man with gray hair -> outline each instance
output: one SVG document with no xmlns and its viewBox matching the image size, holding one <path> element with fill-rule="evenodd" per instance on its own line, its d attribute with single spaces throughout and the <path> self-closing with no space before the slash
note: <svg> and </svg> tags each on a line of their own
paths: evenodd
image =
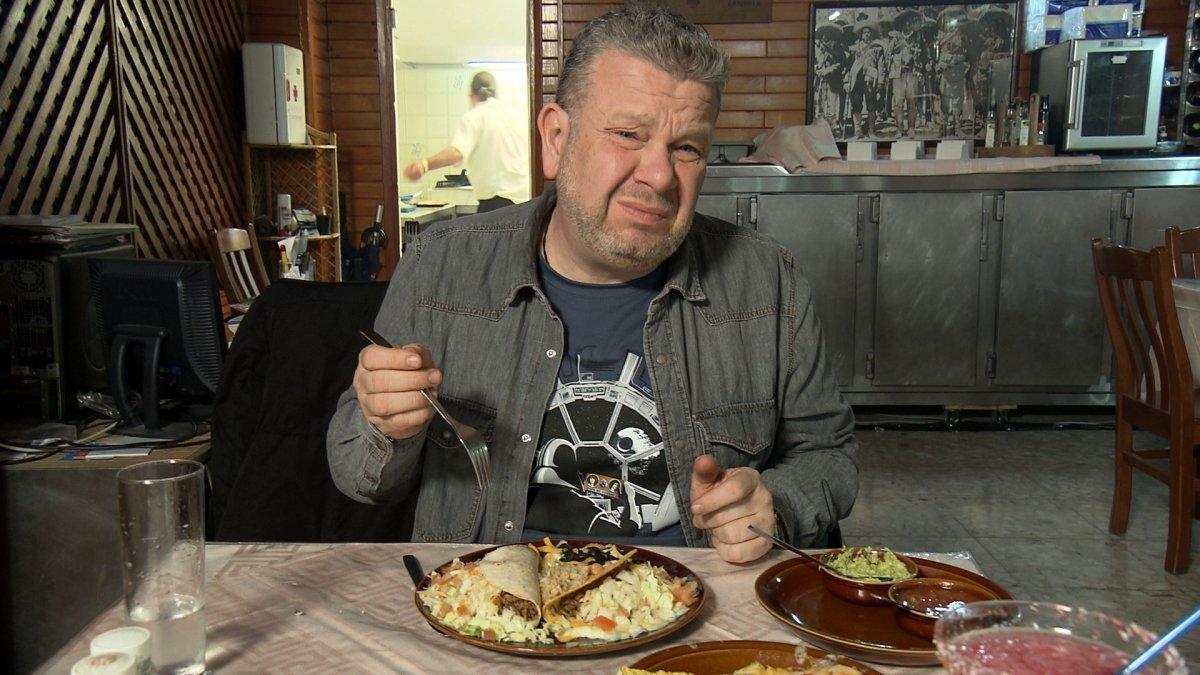
<svg viewBox="0 0 1200 675">
<path fill-rule="evenodd" d="M 556 184 L 530 203 L 441 224 L 417 238 L 397 269 L 374 327 L 402 348 L 366 347 L 328 431 L 328 457 L 335 482 L 348 496 L 369 503 L 416 497 L 415 540 L 501 542 L 571 536 L 653 545 L 712 545 L 728 562 L 754 561 L 771 548 L 747 527 L 755 525 L 800 545 L 820 544 L 852 505 L 858 489 L 852 412 L 833 384 L 807 285 L 788 250 L 750 231 L 695 213 L 729 62 L 704 31 L 672 11 L 652 6 L 627 6 L 591 21 L 577 37 L 559 80 L 558 101 L 544 106 L 537 118 L 544 174 Z M 456 418 L 481 430 L 490 447 L 491 485 L 481 490 L 451 429 L 433 415 L 419 389 L 433 390 Z"/>
</svg>

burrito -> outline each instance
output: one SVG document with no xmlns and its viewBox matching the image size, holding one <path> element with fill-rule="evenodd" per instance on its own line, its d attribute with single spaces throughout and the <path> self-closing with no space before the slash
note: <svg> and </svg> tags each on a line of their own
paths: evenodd
<svg viewBox="0 0 1200 675">
<path fill-rule="evenodd" d="M 418 594 L 424 605 L 439 621 L 463 634 L 489 640 L 516 642 L 553 642 L 541 625 L 542 607 L 539 585 L 539 553 L 527 545 L 512 545 L 494 549 L 478 561 L 463 564 L 457 560 L 443 573 L 432 573 L 429 586 Z"/>
</svg>

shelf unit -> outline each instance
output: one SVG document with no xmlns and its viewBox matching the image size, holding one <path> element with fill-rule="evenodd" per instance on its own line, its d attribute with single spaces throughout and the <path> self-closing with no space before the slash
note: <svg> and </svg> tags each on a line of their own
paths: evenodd
<svg viewBox="0 0 1200 675">
<path fill-rule="evenodd" d="M 1184 62 L 1181 72 L 1178 138 L 1185 146 L 1200 147 L 1200 5 L 1197 0 L 1189 0 L 1185 30 Z"/>
<path fill-rule="evenodd" d="M 306 133 L 315 143 L 303 145 L 275 145 L 243 143 L 245 171 L 245 220 L 251 223 L 257 216 L 265 215 L 274 222 L 276 215 L 276 195 L 291 194 L 293 208 L 308 208 L 315 214 L 327 214 L 331 220 L 329 234 L 309 237 L 308 250 L 314 261 L 314 281 L 341 281 L 341 253 L 338 199 L 337 144 L 336 134 L 321 131 L 309 126 Z M 278 277 L 279 263 L 277 248 L 273 245 L 261 247 L 268 274 L 273 278 Z M 260 242 L 278 242 L 282 237 L 260 237 Z"/>
</svg>

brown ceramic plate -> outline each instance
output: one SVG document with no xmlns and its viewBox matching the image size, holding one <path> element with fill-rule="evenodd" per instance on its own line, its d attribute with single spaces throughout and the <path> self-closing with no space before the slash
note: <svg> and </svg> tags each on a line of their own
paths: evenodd
<svg viewBox="0 0 1200 675">
<path fill-rule="evenodd" d="M 901 610 L 895 607 L 864 606 L 845 601 L 827 592 L 816 565 L 801 558 L 790 558 L 771 567 L 758 577 L 755 588 L 758 600 L 768 612 L 800 634 L 804 640 L 827 649 L 869 662 L 909 666 L 931 666 L 940 663 L 932 641 L 909 633 L 897 623 L 895 613 Z M 1002 599 L 1011 599 L 1011 595 L 997 584 L 982 576 L 952 565 L 913 557 L 918 566 L 921 577 L 963 580 L 977 584 L 994 592 Z"/>
<path fill-rule="evenodd" d="M 648 643 L 676 632 L 694 620 L 700 613 L 705 600 L 706 590 L 698 575 L 682 564 L 670 558 L 654 552 L 630 546 L 617 545 L 623 551 L 636 550 L 631 562 L 645 562 L 664 569 L 670 576 L 696 580 L 698 590 L 696 602 L 676 621 L 660 629 L 623 640 L 607 641 L 588 639 L 562 643 L 546 644 L 523 642 L 503 642 L 464 635 L 437 620 L 425 607 L 416 592 L 426 589 L 431 581 L 431 573 L 426 575 L 414 590 L 414 601 L 419 612 L 434 629 L 453 638 L 482 648 L 514 655 L 538 657 L 561 657 L 591 655 L 622 650 Z M 477 560 L 498 547 L 493 546 L 462 555 L 457 558 L 465 563 Z M 565 539 L 569 545 L 578 546 L 595 542 L 591 540 Z M 434 570 L 439 572 L 449 567 L 453 561 L 448 561 Z"/>
<path fill-rule="evenodd" d="M 777 668 L 799 668 L 805 664 L 798 664 L 795 655 L 795 645 L 777 642 L 753 641 L 715 641 L 674 646 L 648 655 L 630 667 L 650 671 L 663 671 L 686 672 L 696 675 L 718 675 L 731 673 L 754 662 Z M 837 656 L 837 663 L 857 670 L 865 675 L 881 675 L 878 671 L 866 665 L 842 656 Z M 809 647 L 806 661 L 809 665 L 825 657 L 830 653 Z"/>
</svg>

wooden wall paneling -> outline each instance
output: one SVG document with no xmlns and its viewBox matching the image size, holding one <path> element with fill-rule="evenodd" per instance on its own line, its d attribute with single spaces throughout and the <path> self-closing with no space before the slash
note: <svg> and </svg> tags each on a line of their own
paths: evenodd
<svg viewBox="0 0 1200 675">
<path fill-rule="evenodd" d="M 89 220 L 112 221 L 123 219 L 125 203 L 119 154 L 116 90 L 110 77 L 113 55 L 107 36 L 110 24 L 105 3 L 99 0 L 66 0 L 59 2 L 16 0 L 0 5 L 0 213 L 78 213 Z"/>
<path fill-rule="evenodd" d="M 731 79 L 726 89 L 716 133 L 717 140 L 748 140 L 772 127 L 771 122 L 777 120 L 803 120 L 805 116 L 810 2 L 806 0 L 795 1 L 775 0 L 773 7 L 773 21 L 769 23 L 702 24 L 709 33 L 731 56 Z M 541 31 L 534 41 L 540 46 L 541 77 L 535 79 L 535 99 L 545 102 L 554 100 L 561 61 L 570 48 L 571 42 L 586 22 L 623 4 L 609 0 L 533 0 L 540 3 L 544 15 L 554 17 L 554 22 L 544 20 L 540 23 Z"/>
<path fill-rule="evenodd" d="M 88 25 L 70 16 L 69 28 L 52 37 L 58 44 L 46 51 L 31 70 L 30 78 L 40 80 L 35 100 L 29 104 L 54 116 L 42 129 L 35 143 L 26 143 L 17 158 L 17 163 L 29 170 L 21 182 L 28 187 L 20 193 L 9 192 L 16 186 L 10 185 L 2 198 L 16 202 L 18 212 L 37 212 L 47 196 L 48 171 L 55 162 L 58 149 L 62 147 L 64 133 L 69 134 L 72 127 L 69 111 L 76 107 L 84 108 L 89 104 L 87 91 L 77 92 L 79 97 L 72 97 L 70 89 L 87 75 L 86 66 L 91 60 L 90 56 L 101 50 L 103 45 L 103 33 L 88 31 Z M 63 103 L 69 99 L 74 99 L 75 106 L 64 107 Z"/>
<path fill-rule="evenodd" d="M 226 6 L 218 9 L 210 6 L 206 14 L 187 1 L 119 0 L 117 32 L 125 58 L 121 62 L 123 84 L 128 87 L 127 105 L 134 191 L 133 212 L 152 254 L 186 258 L 207 258 L 206 230 L 240 223 L 241 168 L 237 159 L 240 98 L 231 92 L 240 91 L 239 64 L 240 31 L 235 0 L 221 0 Z"/>
<path fill-rule="evenodd" d="M 394 85 L 392 81 L 390 35 L 387 20 L 388 3 L 384 0 L 329 0 L 325 4 L 331 127 L 339 133 L 339 187 L 347 196 L 347 222 L 343 224 L 343 235 L 356 245 L 359 233 L 373 222 L 376 204 L 393 205 L 385 209 L 385 226 L 388 232 L 396 231 L 398 202 L 394 148 Z"/>
<path fill-rule="evenodd" d="M 246 28 L 248 41 L 280 43 L 304 50 L 305 46 L 301 39 L 300 22 L 300 4 L 306 0 L 244 0 L 246 9 Z"/>
<path fill-rule="evenodd" d="M 135 195 L 134 208 L 138 216 L 139 226 L 146 227 L 155 248 L 156 257 L 187 258 L 196 256 L 187 243 L 192 237 L 201 238 L 203 232 L 191 232 L 181 211 L 170 207 L 172 203 L 178 204 L 184 197 L 181 181 L 198 182 L 204 179 L 194 173 L 196 168 L 188 165 L 179 166 L 172 159 L 172 150 L 188 151 L 182 147 L 187 141 L 168 117 L 173 111 L 164 110 L 159 106 L 157 85 L 165 82 L 169 90 L 181 85 L 154 43 L 143 37 L 166 27 L 155 25 L 145 16 L 136 1 L 120 5 L 118 15 L 119 36 L 129 58 L 122 62 L 123 77 L 130 93 L 128 109 Z M 184 230 L 166 226 L 175 216 Z"/>
<path fill-rule="evenodd" d="M 314 103 L 313 108 L 316 122 L 312 126 L 325 130 L 332 130 L 332 109 L 330 89 L 330 75 L 327 18 L 328 14 L 324 0 L 306 0 L 308 6 L 310 39 L 309 46 L 312 52 L 311 62 L 313 77 L 313 88 L 309 94 Z"/>
<path fill-rule="evenodd" d="M 39 12 L 33 15 L 19 46 L 13 69 L 6 73 L 5 84 L 11 100 L 13 94 L 19 94 L 19 98 L 6 117 L 14 122 L 7 125 L 0 142 L 0 147 L 15 149 L 9 159 L 19 171 L 19 177 L 13 174 L 0 195 L 0 200 L 16 207 L 13 212 L 22 212 L 23 201 L 34 195 L 40 204 L 41 193 L 31 183 L 31 158 L 45 149 L 44 139 L 57 125 L 55 120 L 36 119 L 46 98 L 51 95 L 56 82 L 66 73 L 55 65 L 65 62 L 63 51 L 71 41 L 64 34 L 73 13 L 73 5 L 63 4 L 56 7 L 53 14 Z M 15 88 L 7 89 L 11 76 Z M 22 81 L 25 87 L 15 86 Z"/>
<path fill-rule="evenodd" d="M 6 213 L 77 213 L 91 221 L 126 221 L 140 226 L 139 249 L 153 257 L 207 258 L 204 233 L 209 226 L 234 224 L 240 197 L 240 168 L 236 156 L 241 103 L 237 62 L 243 22 L 239 0 L 212 0 L 202 3 L 179 0 L 20 0 L 4 4 L 0 27 L 0 92 L 0 156 L 5 170 L 0 177 L 0 208 Z"/>
</svg>

